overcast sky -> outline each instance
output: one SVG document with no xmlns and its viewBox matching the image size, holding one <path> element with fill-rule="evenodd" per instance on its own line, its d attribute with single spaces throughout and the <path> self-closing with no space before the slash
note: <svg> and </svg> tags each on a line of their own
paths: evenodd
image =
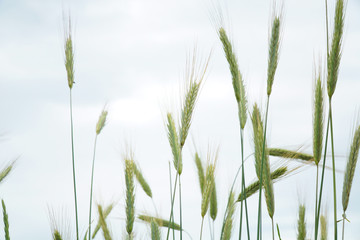
<svg viewBox="0 0 360 240">
<path fill-rule="evenodd" d="M 210 15 L 214 12 L 213 4 L 206 0 L 148 0 L 58 1 L 0 0 L 0 100 L 1 166 L 18 157 L 14 171 L 0 186 L 0 197 L 5 200 L 9 216 L 11 239 L 50 239 L 51 235 L 48 208 L 53 209 L 59 219 L 65 219 L 75 237 L 69 115 L 69 92 L 64 65 L 63 40 L 63 12 L 70 10 L 74 26 L 75 82 L 73 89 L 76 167 L 78 186 L 79 218 L 81 234 L 85 232 L 88 212 L 92 150 L 98 116 L 106 103 L 109 111 L 108 122 L 98 139 L 94 192 L 95 202 L 107 204 L 114 200 L 117 204 L 109 218 L 115 239 L 120 239 L 124 231 L 124 192 L 123 155 L 128 144 L 134 151 L 135 159 L 140 165 L 153 190 L 154 203 L 144 195 L 138 186 L 136 196 L 136 210 L 168 219 L 170 206 L 168 164 L 172 157 L 165 129 L 164 117 L 167 111 L 179 113 L 180 88 L 184 86 L 184 72 L 187 57 L 196 44 L 199 59 L 204 59 L 212 52 L 208 73 L 200 94 L 188 139 L 184 148 L 184 169 L 182 178 L 184 227 L 194 240 L 198 238 L 201 221 L 200 212 L 200 195 L 193 156 L 196 146 L 205 162 L 208 146 L 220 146 L 216 177 L 218 188 L 219 215 L 214 234 L 219 235 L 228 192 L 240 162 L 240 145 L 236 103 L 231 82 L 231 76 Z M 326 53 L 324 1 L 302 0 L 284 1 L 281 53 L 269 109 L 268 145 L 312 153 L 312 97 L 314 66 Z M 268 34 L 271 5 L 268 1 L 242 1 L 226 0 L 222 2 L 225 24 L 234 44 L 249 99 L 249 109 L 256 101 L 264 110 L 265 102 Z M 348 0 L 346 14 L 343 53 L 338 82 L 333 101 L 335 148 L 337 168 L 338 214 L 340 218 L 343 171 L 360 104 L 360 1 Z M 300 201 L 306 204 L 309 237 L 313 235 L 313 216 L 315 184 L 315 167 L 305 167 L 297 174 L 275 184 L 275 222 L 279 224 L 283 239 L 296 239 L 296 211 Z M 360 201 L 359 169 L 356 170 L 347 216 L 351 222 L 346 225 L 346 239 L 353 239 L 360 234 L 360 207 L 355 203 Z M 330 172 L 327 171 L 323 204 L 329 215 L 329 232 L 332 233 L 332 196 Z M 257 212 L 257 194 L 249 199 L 250 228 L 255 229 Z M 253 152 L 250 124 L 245 127 L 245 157 Z M 147 239 L 149 230 L 143 223 L 135 221 L 136 238 Z M 247 183 L 256 179 L 251 156 L 246 164 Z M 270 221 L 264 211 L 264 239 L 271 235 Z M 334 1 L 329 0 L 330 29 L 332 29 Z M 208 239 L 209 226 L 206 222 L 204 239 Z M 282 160 L 270 159 L 274 163 Z"/>
</svg>

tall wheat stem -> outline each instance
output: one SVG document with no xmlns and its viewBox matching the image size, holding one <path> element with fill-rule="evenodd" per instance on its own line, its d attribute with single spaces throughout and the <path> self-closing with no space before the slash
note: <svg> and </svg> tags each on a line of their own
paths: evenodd
<svg viewBox="0 0 360 240">
<path fill-rule="evenodd" d="M 345 226 L 345 217 L 343 219 L 342 233 L 342 240 L 344 240 L 344 236 Z M 345 216 L 345 211 L 343 212 L 343 216 Z"/>
<path fill-rule="evenodd" d="M 273 217 L 271 218 L 272 224 L 272 239 L 275 240 L 274 233 L 274 222 Z"/>
<path fill-rule="evenodd" d="M 98 136 L 96 133 L 94 144 L 93 158 L 92 165 L 91 182 L 90 194 L 90 198 L 89 215 L 89 228 L 88 230 L 89 240 L 91 239 L 91 225 L 92 201 L 93 185 L 94 170 L 95 156 L 96 152 L 97 136 Z"/>
<path fill-rule="evenodd" d="M 322 194 L 323 183 L 325 166 L 326 157 L 327 145 L 328 136 L 329 124 L 329 120 L 330 122 L 329 118 L 328 121 L 326 135 L 325 144 L 324 155 L 324 159 L 322 173 L 320 187 L 319 197 L 318 201 L 320 202 L 316 202 L 316 206 L 319 206 L 314 209 L 316 209 L 315 218 L 315 240 L 317 240 L 318 234 L 318 230 L 320 215 L 321 198 Z M 326 39 L 327 49 L 327 53 L 326 62 L 329 57 L 329 39 L 328 20 L 328 7 L 327 0 L 325 0 L 325 8 L 326 28 Z M 316 193 L 316 197 L 317 195 L 319 193 Z"/>
<path fill-rule="evenodd" d="M 173 211 L 174 201 L 176 192 L 177 182 L 179 174 L 177 172 L 176 176 L 174 186 L 171 202 L 171 211 L 169 220 L 170 224 L 168 228 L 167 234 L 167 238 L 166 239 L 168 240 L 169 239 L 170 227 L 170 226 L 174 225 L 174 220 Z"/>
<path fill-rule="evenodd" d="M 181 195 L 181 177 L 179 174 L 179 200 L 180 210 L 179 208 L 180 212 L 180 240 L 182 240 L 182 203 L 181 198 L 182 200 Z"/>
<path fill-rule="evenodd" d="M 316 196 L 315 205 L 315 225 L 316 227 L 317 219 L 317 211 L 318 213 L 317 209 L 318 205 L 317 207 L 318 203 L 318 186 L 319 170 L 319 166 L 317 163 L 316 168 L 316 172 L 317 170 L 316 175 L 316 194 L 315 198 Z"/>
<path fill-rule="evenodd" d="M 171 168 L 171 164 L 169 160 L 169 170 L 170 186 L 170 199 L 172 203 L 173 199 L 172 192 L 173 194 L 172 187 L 172 183 Z M 173 239 L 175 239 L 175 231 L 173 227 L 172 229 L 173 235 Z"/>
<path fill-rule="evenodd" d="M 329 100 L 329 114 L 330 122 L 331 138 L 332 156 L 332 163 L 333 181 L 333 188 L 334 206 L 334 239 L 337 240 L 337 210 L 336 191 L 336 184 L 335 167 L 335 163 L 334 146 L 333 131 L 332 112 L 331 97 Z"/>
<path fill-rule="evenodd" d="M 245 202 L 245 212 L 246 218 L 247 232 L 248 240 L 250 240 L 250 235 L 248 218 L 247 201 L 246 193 L 245 188 L 245 181 L 244 162 L 244 157 L 243 134 L 243 130 L 244 129 L 240 128 L 241 147 L 242 168 L 242 185 L 241 183 L 242 192 L 244 192 L 244 197 L 245 197 L 244 201 L 241 201 L 241 206 L 240 221 L 239 236 L 239 240 L 241 239 L 242 228 L 242 224 L 243 206 L 243 202 Z"/>
<path fill-rule="evenodd" d="M 203 227 L 204 217 L 202 217 L 201 227 L 200 234 L 200 240 L 202 240 L 202 235 Z"/>
<path fill-rule="evenodd" d="M 71 131 L 71 136 L 72 154 L 72 163 L 73 179 L 74 197 L 75 210 L 76 222 L 76 238 L 77 240 L 79 239 L 78 222 L 78 216 L 77 201 L 76 182 L 75 167 L 74 148 L 74 143 L 73 130 L 73 126 L 72 101 L 72 92 L 70 88 L 70 113 Z"/>
<path fill-rule="evenodd" d="M 258 216 L 257 235 L 257 240 L 262 239 L 262 228 L 261 209 L 261 198 L 262 194 L 263 176 L 263 168 L 265 156 L 265 143 L 267 128 L 267 122 L 268 112 L 269 100 L 270 96 L 268 94 L 266 108 L 265 123 L 264 134 L 263 138 L 262 155 L 261 167 L 260 171 L 260 175 L 259 184 L 260 182 L 259 191 L 259 195 L 258 212 Z"/>
<path fill-rule="evenodd" d="M 315 224 L 315 240 L 317 240 L 318 235 L 318 231 L 320 215 L 321 204 L 323 187 L 324 178 L 326 161 L 326 155 L 327 149 L 328 137 L 330 122 L 330 118 L 328 118 L 327 128 L 326 133 L 324 151 L 323 160 L 323 164 L 321 177 L 320 186 L 319 196 L 318 203 L 317 211 L 315 217 L 316 217 Z"/>
</svg>

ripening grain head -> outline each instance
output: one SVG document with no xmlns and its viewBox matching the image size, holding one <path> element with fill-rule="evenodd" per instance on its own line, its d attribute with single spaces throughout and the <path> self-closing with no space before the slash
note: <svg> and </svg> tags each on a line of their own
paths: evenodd
<svg viewBox="0 0 360 240">
<path fill-rule="evenodd" d="M 356 166 L 358 158 L 360 146 L 360 125 L 359 125 L 354 134 L 352 143 L 351 145 L 350 152 L 346 167 L 344 178 L 343 186 L 342 199 L 343 211 L 345 212 L 348 206 L 350 193 L 353 180 Z"/>
</svg>

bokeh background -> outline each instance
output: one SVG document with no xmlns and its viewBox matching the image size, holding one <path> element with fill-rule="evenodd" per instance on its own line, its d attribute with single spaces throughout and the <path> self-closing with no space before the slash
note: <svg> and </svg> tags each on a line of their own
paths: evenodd
<svg viewBox="0 0 360 240">
<path fill-rule="evenodd" d="M 0 0 L 0 134 L 0 167 L 18 157 L 14 171 L 0 186 L 0 196 L 7 204 L 12 239 L 51 239 L 51 222 L 48 211 L 53 212 L 65 228 L 69 225 L 70 236 L 75 237 L 69 116 L 69 93 L 64 65 L 63 43 L 64 39 L 63 13 L 70 13 L 73 23 L 75 50 L 75 84 L 73 90 L 76 168 L 78 187 L 79 217 L 81 234 L 85 232 L 88 214 L 92 150 L 98 116 L 106 103 L 109 111 L 108 121 L 98 140 L 94 193 L 95 202 L 106 204 L 116 201 L 116 206 L 109 218 L 115 239 L 121 239 L 124 231 L 124 192 L 123 155 L 130 147 L 153 191 L 153 202 L 137 186 L 136 213 L 147 213 L 168 219 L 170 206 L 168 163 L 173 159 L 165 130 L 164 118 L 167 111 L 178 113 L 186 60 L 196 44 L 199 59 L 204 59 L 212 52 L 207 76 L 200 95 L 184 152 L 183 191 L 184 227 L 194 240 L 198 238 L 201 223 L 200 210 L 201 199 L 193 156 L 197 149 L 205 162 L 208 148 L 220 147 L 216 173 L 218 190 L 219 214 L 214 234 L 219 235 L 228 192 L 240 163 L 240 145 L 236 103 L 232 87 L 230 74 L 213 22 L 215 4 L 209 1 L 139 0 L 104 0 L 52 1 Z M 326 50 L 324 1 L 292 0 L 283 2 L 283 20 L 281 53 L 269 109 L 268 146 L 312 152 L 312 96 L 315 65 L 324 64 Z M 265 1 L 243 1 L 221 0 L 225 25 L 234 44 L 247 89 L 249 108 L 257 101 L 265 109 L 268 35 L 272 3 Z M 347 0 L 343 53 L 337 87 L 333 100 L 339 219 L 341 215 L 341 199 L 343 172 L 349 150 L 352 132 L 358 122 L 360 98 L 360 1 Z M 306 165 L 298 173 L 275 184 L 275 222 L 279 224 L 283 239 L 295 239 L 298 203 L 305 203 L 307 207 L 308 237 L 314 236 L 313 217 L 316 167 Z M 356 170 L 347 216 L 351 222 L 346 225 L 346 239 L 356 239 L 359 234 L 360 214 L 359 169 Z M 323 206 L 329 217 L 329 234 L 332 234 L 332 197 L 330 171 L 326 174 Z M 255 237 L 257 199 L 256 195 L 249 199 L 250 226 Z M 136 220 L 135 229 L 137 239 L 148 239 L 149 227 Z M 246 157 L 253 152 L 251 130 L 249 123 L 245 128 Z M 251 156 L 246 163 L 246 182 L 256 179 Z M 263 207 L 264 236 L 270 236 L 271 223 Z M 334 1 L 329 0 L 330 32 L 332 28 Z M 204 239 L 209 239 L 208 225 L 206 221 Z M 283 160 L 271 159 L 276 164 Z"/>
</svg>

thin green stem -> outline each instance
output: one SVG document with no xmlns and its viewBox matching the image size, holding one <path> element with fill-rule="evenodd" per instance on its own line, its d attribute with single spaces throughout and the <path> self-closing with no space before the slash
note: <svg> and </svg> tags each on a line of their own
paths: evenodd
<svg viewBox="0 0 360 240">
<path fill-rule="evenodd" d="M 75 209 L 76 225 L 76 238 L 77 240 L 79 239 L 78 222 L 78 218 L 77 201 L 76 184 L 75 165 L 74 148 L 74 144 L 73 127 L 73 123 L 72 104 L 72 92 L 70 88 L 70 113 L 71 131 L 71 136 L 72 154 L 72 162 L 73 180 L 74 198 Z"/>
<path fill-rule="evenodd" d="M 317 217 L 317 213 L 318 197 L 318 180 L 319 170 L 319 166 L 317 163 L 316 168 L 316 172 L 317 170 L 316 177 L 316 194 L 315 209 L 315 225 L 316 223 Z"/>
<path fill-rule="evenodd" d="M 247 199 L 246 195 L 245 186 L 245 181 L 244 162 L 244 157 L 243 134 L 243 130 L 244 129 L 240 128 L 241 147 L 241 151 L 242 167 L 242 180 L 241 185 L 242 191 L 244 194 L 245 199 L 242 201 L 241 202 L 240 223 L 239 234 L 239 240 L 241 239 L 242 233 L 242 226 L 243 206 L 243 202 L 245 203 L 245 211 L 247 228 L 247 232 L 248 240 L 250 240 L 249 224 L 248 219 Z"/>
<path fill-rule="evenodd" d="M 272 239 L 275 240 L 274 233 L 274 224 L 273 217 L 271 218 L 272 224 Z"/>
<path fill-rule="evenodd" d="M 214 222 L 215 222 L 213 219 L 212 224 L 212 239 L 214 239 L 215 230 L 214 229 L 215 227 Z"/>
<path fill-rule="evenodd" d="M 170 225 L 168 226 L 167 237 L 166 239 L 168 240 L 169 239 L 170 227 L 171 226 L 174 224 L 173 209 L 175 196 L 176 192 L 177 182 L 179 174 L 177 172 L 175 180 L 173 193 L 171 201 L 171 211 L 170 215 L 169 220 Z"/>
<path fill-rule="evenodd" d="M 332 162 L 333 188 L 334 207 L 334 240 L 337 240 L 337 209 L 336 190 L 336 183 L 335 164 L 334 143 L 333 135 L 333 127 L 332 112 L 331 97 L 329 100 L 329 114 L 330 120 L 331 138 L 332 156 Z"/>
<path fill-rule="evenodd" d="M 200 236 L 200 240 L 202 240 L 202 235 L 203 227 L 204 217 L 202 217 L 201 227 Z"/>
<path fill-rule="evenodd" d="M 89 237 L 88 239 L 90 240 L 91 238 L 91 224 L 92 206 L 92 202 L 93 186 L 94 168 L 95 161 L 96 149 L 97 138 L 98 134 L 96 134 L 94 144 L 93 158 L 92 165 L 91 182 L 90 195 L 90 199 L 89 216 L 89 228 L 88 232 Z"/>
<path fill-rule="evenodd" d="M 344 240 L 344 236 L 345 226 L 345 216 L 343 219 L 342 233 L 342 240 Z M 343 214 L 344 216 L 345 214 L 345 210 Z"/>
<path fill-rule="evenodd" d="M 181 177 L 179 174 L 179 197 L 180 213 L 180 240 L 182 240 L 182 228 L 183 230 L 182 223 L 182 208 L 181 193 Z"/>
<path fill-rule="evenodd" d="M 317 240 L 318 234 L 319 223 L 320 215 L 321 204 L 323 187 L 324 177 L 325 173 L 326 159 L 327 147 L 329 131 L 330 122 L 330 118 L 328 116 L 328 120 L 326 133 L 324 150 L 323 159 L 322 173 L 321 177 L 320 186 L 319 197 L 317 211 L 315 217 L 316 218 L 315 223 L 315 240 Z"/>
<path fill-rule="evenodd" d="M 169 160 L 169 170 L 170 186 L 170 193 L 171 203 L 173 198 L 172 195 L 172 182 L 171 167 L 171 163 Z M 175 238 L 175 232 L 174 228 L 172 228 L 173 238 L 174 240 Z"/>
<path fill-rule="evenodd" d="M 262 229 L 261 208 L 261 198 L 262 194 L 263 176 L 263 168 L 265 156 L 265 143 L 267 127 L 268 108 L 269 104 L 269 96 L 268 94 L 266 107 L 265 124 L 263 141 L 262 154 L 262 158 L 260 171 L 260 175 L 259 184 L 260 182 L 259 189 L 259 195 L 258 212 L 258 216 L 257 235 L 257 240 L 262 239 L 262 233 L 261 235 Z"/>
</svg>

